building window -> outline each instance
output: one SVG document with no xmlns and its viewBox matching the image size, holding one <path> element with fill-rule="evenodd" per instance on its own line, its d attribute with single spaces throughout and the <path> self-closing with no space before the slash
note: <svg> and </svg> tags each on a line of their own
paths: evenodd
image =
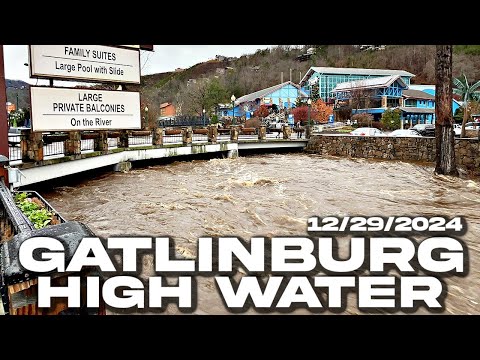
<svg viewBox="0 0 480 360">
<path fill-rule="evenodd" d="M 398 107 L 399 105 L 399 99 L 395 98 L 388 98 L 387 101 L 387 107 Z"/>
</svg>

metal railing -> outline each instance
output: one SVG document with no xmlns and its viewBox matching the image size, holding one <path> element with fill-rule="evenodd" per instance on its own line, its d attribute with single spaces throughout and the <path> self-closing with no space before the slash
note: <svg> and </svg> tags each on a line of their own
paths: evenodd
<svg viewBox="0 0 480 360">
<path fill-rule="evenodd" d="M 107 139 L 108 149 L 114 149 L 118 147 L 119 139 L 119 137 L 110 137 Z"/>
<path fill-rule="evenodd" d="M 152 145 L 153 138 L 152 135 L 146 135 L 148 136 L 141 135 L 143 136 L 129 136 L 128 141 L 129 146 L 143 146 Z"/>
<path fill-rule="evenodd" d="M 163 143 L 164 144 L 166 145 L 171 144 L 176 144 L 183 143 L 183 139 L 182 130 L 178 128 L 167 128 L 164 130 Z"/>
<path fill-rule="evenodd" d="M 89 131 L 91 132 L 81 132 L 81 138 L 73 137 L 71 134 L 58 132 L 54 133 L 46 133 L 42 134 L 40 140 L 32 138 L 26 131 L 20 134 L 8 133 L 9 151 L 9 157 L 10 161 L 40 161 L 43 159 L 47 160 L 65 156 L 70 149 L 75 149 L 71 143 L 68 143 L 68 150 L 66 141 L 80 141 L 80 149 L 81 153 L 85 153 L 99 150 L 97 140 L 101 134 Z M 186 140 L 185 136 L 186 127 L 181 128 L 177 126 L 164 128 L 163 133 L 162 141 L 157 142 L 165 146 L 182 144 Z M 128 147 L 133 147 L 152 146 L 154 143 L 154 132 L 138 130 L 129 132 L 128 139 Z M 191 128 L 191 142 L 197 144 L 208 143 L 208 128 L 199 126 Z M 108 149 L 114 149 L 122 146 L 122 137 L 126 135 L 119 130 L 108 131 Z M 254 141 L 258 140 L 258 129 L 252 128 L 243 128 L 239 127 L 238 141 Z M 230 128 L 217 128 L 217 142 L 229 142 L 231 139 L 231 132 Z M 24 152 L 26 146 L 32 146 L 31 141 L 41 141 L 43 138 L 43 155 L 36 152 L 33 156 L 31 151 Z M 270 131 L 266 135 L 266 140 L 283 139 L 283 131 L 279 129 L 274 132 Z M 294 128 L 289 138 L 289 140 L 295 140 L 299 139 L 296 132 Z M 303 133 L 301 138 L 305 138 L 305 133 Z"/>
<path fill-rule="evenodd" d="M 94 139 L 82 139 L 81 142 L 81 152 L 94 151 L 94 147 L 95 145 L 94 143 Z"/>
<path fill-rule="evenodd" d="M 21 146 L 21 135 L 19 134 L 8 134 L 9 155 L 10 162 L 11 161 L 17 161 L 22 159 Z"/>
<path fill-rule="evenodd" d="M 195 143 L 208 142 L 208 129 L 206 128 L 195 128 L 191 131 L 193 131 L 192 136 L 192 143 L 197 142 Z"/>
</svg>

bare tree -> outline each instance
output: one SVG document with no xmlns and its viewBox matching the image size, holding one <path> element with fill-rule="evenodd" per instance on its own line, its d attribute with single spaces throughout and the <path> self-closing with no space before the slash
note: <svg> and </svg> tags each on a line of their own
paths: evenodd
<svg viewBox="0 0 480 360">
<path fill-rule="evenodd" d="M 436 105 L 436 162 L 435 173 L 440 174 L 459 176 L 456 166 L 454 143 L 453 118 L 452 113 L 452 98 L 453 94 L 452 79 L 452 45 L 436 45 L 436 93 L 435 97 Z"/>
</svg>

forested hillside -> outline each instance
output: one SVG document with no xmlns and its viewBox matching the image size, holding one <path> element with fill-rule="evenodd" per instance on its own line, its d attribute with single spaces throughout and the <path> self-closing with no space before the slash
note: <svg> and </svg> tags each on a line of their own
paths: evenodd
<svg viewBox="0 0 480 360">
<path fill-rule="evenodd" d="M 304 46 L 280 46 L 245 55 L 235 59 L 219 61 L 213 60 L 198 64 L 181 72 L 166 73 L 143 76 L 140 90 L 144 99 L 153 111 L 162 102 L 173 102 L 177 107 L 178 111 L 184 114 L 200 114 L 203 107 L 211 111 L 216 103 L 228 103 L 232 93 L 237 97 L 280 83 L 283 75 L 283 81 L 291 80 L 297 83 L 310 66 L 323 66 L 369 68 L 402 69 L 416 74 L 411 83 L 420 84 L 433 84 L 435 72 L 435 46 L 429 45 L 389 45 L 383 50 L 374 50 L 363 51 L 351 45 L 306 45 Z M 454 76 L 460 76 L 463 72 L 471 82 L 480 79 L 480 45 L 466 46 L 462 45 L 454 47 Z M 311 47 L 316 48 L 316 54 L 306 61 L 301 62 L 295 59 Z M 128 87 L 137 91 L 137 87 Z"/>
</svg>

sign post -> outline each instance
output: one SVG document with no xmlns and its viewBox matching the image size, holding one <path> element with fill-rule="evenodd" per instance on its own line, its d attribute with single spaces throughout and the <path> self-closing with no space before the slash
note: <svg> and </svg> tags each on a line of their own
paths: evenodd
<svg viewBox="0 0 480 360">
<path fill-rule="evenodd" d="M 8 137 L 8 133 L 9 127 L 6 108 L 6 89 L 6 84 L 4 70 L 4 66 L 3 45 L 0 45 L 0 103 L 2 108 L 0 111 L 0 155 L 3 155 L 8 158 L 9 156 Z M 4 167 L 4 165 L 0 163 L 0 177 L 4 177 L 5 185 L 9 187 L 8 176 L 8 171 Z"/>
</svg>

